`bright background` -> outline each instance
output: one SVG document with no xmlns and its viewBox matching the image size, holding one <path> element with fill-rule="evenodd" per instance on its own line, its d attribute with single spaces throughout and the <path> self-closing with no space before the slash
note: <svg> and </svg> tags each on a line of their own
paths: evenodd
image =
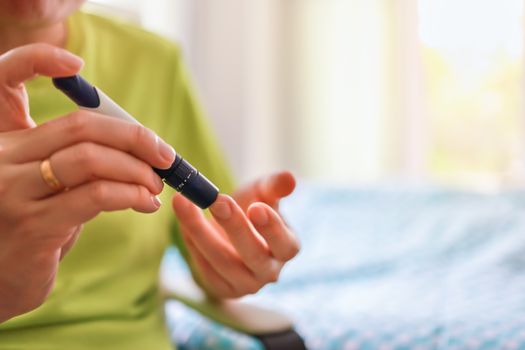
<svg viewBox="0 0 525 350">
<path fill-rule="evenodd" d="M 180 43 L 195 81 L 202 101 L 237 176 L 242 181 L 283 168 L 291 169 L 304 179 L 351 184 L 382 182 L 434 183 L 479 190 L 493 190 L 525 184 L 524 42 L 525 36 L 523 0 L 165 0 L 99 0 L 90 6 L 137 22 Z"/>
</svg>

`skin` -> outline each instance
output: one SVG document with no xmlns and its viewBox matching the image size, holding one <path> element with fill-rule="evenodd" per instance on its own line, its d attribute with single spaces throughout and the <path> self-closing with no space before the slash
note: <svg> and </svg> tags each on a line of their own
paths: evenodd
<svg viewBox="0 0 525 350">
<path fill-rule="evenodd" d="M 236 298 L 255 293 L 268 283 L 276 282 L 285 263 L 295 257 L 299 250 L 299 242 L 281 218 L 278 209 L 280 199 L 292 193 L 295 187 L 295 178 L 288 172 L 282 172 L 255 182 L 237 191 L 232 197 L 220 195 L 218 199 L 210 208 L 213 218 L 208 220 L 200 210 L 181 195 L 175 195 L 172 201 L 173 207 L 181 226 L 182 235 L 190 254 L 190 262 L 195 278 L 210 296 L 216 298 Z"/>
<path fill-rule="evenodd" d="M 145 213 L 156 212 L 161 204 L 156 195 L 162 191 L 163 183 L 150 167 L 167 168 L 175 159 L 175 151 L 151 130 L 113 118 L 84 111 L 62 116 L 42 125 L 36 125 L 30 116 L 24 82 L 38 75 L 52 77 L 69 76 L 79 72 L 83 64 L 81 59 L 62 49 L 67 37 L 65 19 L 84 1 L 62 0 L 0 0 L 0 197 L 0 266 L 10 266 L 0 270 L 0 323 L 36 308 L 44 302 L 53 288 L 60 261 L 74 245 L 82 230 L 82 226 L 101 212 L 131 209 Z M 216 299 L 235 298 L 256 292 L 267 284 L 276 281 L 283 266 L 299 252 L 299 243 L 282 219 L 278 211 L 279 201 L 294 191 L 296 179 L 288 172 L 282 172 L 254 182 L 240 189 L 230 197 L 222 194 L 210 209 L 212 217 L 208 218 L 193 204 L 180 195 L 173 196 L 172 206 L 181 226 L 182 235 L 190 253 L 190 264 L 195 278 L 209 296 Z M 41 161 L 50 158 L 53 173 L 69 191 L 55 192 L 42 180 L 39 168 Z M 108 131 L 119 129 L 117 134 Z"/>
</svg>

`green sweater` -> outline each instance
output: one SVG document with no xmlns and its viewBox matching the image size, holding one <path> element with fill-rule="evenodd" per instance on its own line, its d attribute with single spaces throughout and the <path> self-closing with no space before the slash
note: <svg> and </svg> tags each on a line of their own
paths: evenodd
<svg viewBox="0 0 525 350">
<path fill-rule="evenodd" d="M 19 316 L 0 325 L 0 349 L 156 349 L 172 349 L 164 321 L 162 303 L 159 297 L 158 284 L 159 267 L 165 248 L 173 239 L 182 249 L 170 203 L 173 192 L 167 186 L 161 198 L 164 204 L 159 212 L 149 215 L 128 211 L 101 214 L 86 225 L 76 245 L 61 263 L 55 287 L 51 295 L 41 307 L 27 314 Z M 81 73 L 87 80 L 98 86 L 142 123 L 154 130 L 225 192 L 232 191 L 231 177 L 215 141 L 194 97 L 177 47 L 165 40 L 131 25 L 79 12 L 68 19 L 69 32 L 67 48 L 85 59 L 85 67 Z M 77 109 L 72 103 L 52 86 L 50 79 L 41 77 L 27 83 L 30 100 L 31 114 L 37 123 L 64 115 Z"/>
</svg>

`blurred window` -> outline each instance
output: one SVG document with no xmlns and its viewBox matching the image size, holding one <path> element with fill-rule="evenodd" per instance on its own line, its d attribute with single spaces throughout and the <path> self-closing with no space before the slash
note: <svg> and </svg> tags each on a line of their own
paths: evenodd
<svg viewBox="0 0 525 350">
<path fill-rule="evenodd" d="M 497 185 L 513 176 L 523 176 L 522 165 L 524 128 L 522 107 L 523 101 L 523 0 L 419 0 L 419 32 L 423 63 L 423 71 L 430 135 L 428 161 L 428 170 L 433 179 L 451 184 L 485 186 Z"/>
<path fill-rule="evenodd" d="M 96 0 L 96 4 L 115 9 L 124 9 L 142 25 L 179 41 L 202 94 L 202 102 L 212 119 L 235 171 L 241 180 L 282 167 L 291 168 L 302 177 L 324 181 L 359 182 L 402 180 L 424 180 L 462 187 L 489 188 L 525 183 L 525 96 L 523 0 L 219 0 L 152 0 L 145 2 L 134 0 Z M 230 125 L 237 125 L 236 134 L 232 137 Z"/>
</svg>

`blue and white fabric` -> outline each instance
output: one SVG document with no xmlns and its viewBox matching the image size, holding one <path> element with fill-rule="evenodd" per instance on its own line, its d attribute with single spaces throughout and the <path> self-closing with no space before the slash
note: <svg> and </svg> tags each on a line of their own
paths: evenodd
<svg viewBox="0 0 525 350">
<path fill-rule="evenodd" d="M 517 191 L 490 195 L 433 189 L 370 188 L 366 189 L 305 186 L 298 188 L 297 194 L 282 204 L 284 215 L 302 241 L 302 250 L 299 256 L 285 268 L 278 284 L 269 286 L 249 300 L 283 311 L 292 317 L 311 350 L 353 349 L 403 350 L 458 349 L 525 349 L 525 191 Z M 206 320 L 176 302 L 169 302 L 166 307 L 172 338 L 182 350 L 228 349 L 258 350 L 263 348 L 256 340 Z M 175 251 L 168 251 L 164 267 L 177 271 L 185 267 Z"/>
</svg>

